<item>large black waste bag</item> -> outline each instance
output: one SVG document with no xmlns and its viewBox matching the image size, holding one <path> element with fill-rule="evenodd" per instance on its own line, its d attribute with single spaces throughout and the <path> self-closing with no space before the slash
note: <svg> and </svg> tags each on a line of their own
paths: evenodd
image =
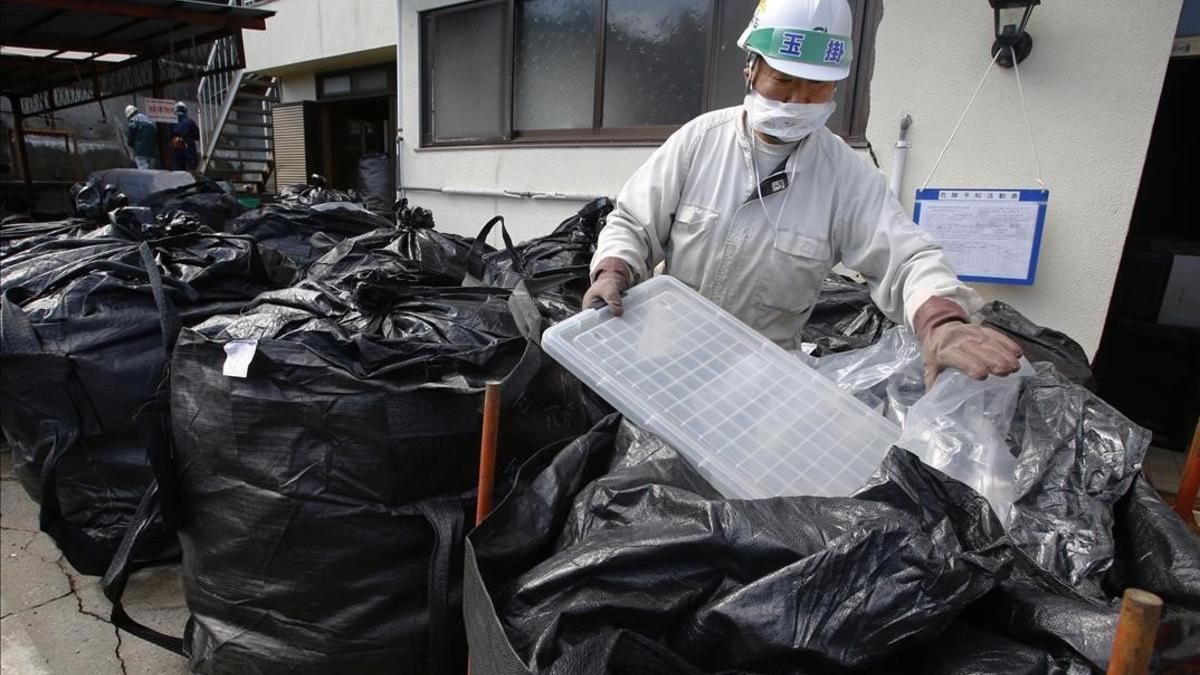
<svg viewBox="0 0 1200 675">
<path fill-rule="evenodd" d="M 393 163 L 387 155 L 380 153 L 367 153 L 360 157 L 357 167 L 357 192 L 366 207 L 373 212 L 387 215 L 392 209 L 396 195 L 396 184 Z"/>
<path fill-rule="evenodd" d="M 872 302 L 868 285 L 832 272 L 822 283 L 821 292 L 802 334 L 802 342 L 816 345 L 811 354 L 817 357 L 866 347 L 877 342 L 886 330 L 896 325 Z"/>
<path fill-rule="evenodd" d="M 0 261 L 12 255 L 35 247 L 46 241 L 75 238 L 100 227 L 103 223 L 87 218 L 75 217 L 60 221 L 23 223 L 3 226 L 0 230 Z"/>
<path fill-rule="evenodd" d="M 561 451 L 549 447 L 525 464 L 513 491 L 469 538 L 467 616 L 475 673 L 517 672 L 496 663 L 516 664 L 503 656 L 508 646 L 535 672 L 610 672 L 611 663 L 589 663 L 590 670 L 578 671 L 578 644 L 594 659 L 596 641 L 620 639 L 622 631 L 640 635 L 636 643 L 666 668 L 654 672 L 680 672 L 671 664 L 680 659 L 703 671 L 828 672 L 874 665 L 907 645 L 930 640 L 951 624 L 964 608 L 996 586 L 1010 564 L 1001 528 L 984 500 L 967 487 L 926 468 L 909 453 L 896 450 L 884 461 L 885 478 L 859 499 L 802 497 L 747 501 L 722 499 L 688 464 L 660 443 L 650 452 L 618 443 L 618 420 L 613 416 Z M 499 624 L 487 621 L 489 605 L 499 613 Z M 484 587 L 470 577 L 476 564 Z"/>
<path fill-rule="evenodd" d="M 313 262 L 333 249 L 337 244 L 345 239 L 381 229 L 393 228 L 390 221 L 374 214 L 357 204 L 346 202 L 332 202 L 309 206 L 291 206 L 283 204 L 271 204 L 244 214 L 228 222 L 225 229 L 228 233 L 251 236 L 258 241 L 263 260 L 273 281 L 280 286 L 290 285 L 300 280 Z"/>
<path fill-rule="evenodd" d="M 114 608 L 117 623 L 189 654 L 194 670 L 203 673 L 287 672 L 420 673 L 462 672 L 465 642 L 461 621 L 461 548 L 477 475 L 483 384 L 500 378 L 506 421 L 546 413 L 517 407 L 541 362 L 537 347 L 522 330 L 536 313 L 527 292 L 485 288 L 417 288 L 384 274 L 358 281 L 351 293 L 338 293 L 312 281 L 262 295 L 242 315 L 217 317 L 181 335 L 171 368 L 171 412 L 175 422 L 174 489 L 184 556 L 184 589 L 192 616 L 183 643 L 145 632 Z M 537 440 L 501 434 L 500 467 L 528 456 Z M 254 353 L 243 378 L 223 374 L 231 344 Z M 115 568 L 106 579 L 106 591 L 119 602 L 125 572 Z M 567 430 L 573 436 L 594 421 Z"/>
<path fill-rule="evenodd" d="M 468 254 L 474 242 L 468 238 L 435 230 L 432 215 L 425 209 L 409 209 L 405 199 L 400 205 L 401 216 L 397 227 L 378 230 L 343 241 L 311 265 L 305 278 L 318 283 L 341 286 L 367 274 L 391 275 L 414 285 L 425 286 L 460 286 L 466 274 Z"/>
<path fill-rule="evenodd" d="M 1051 362 L 1062 375 L 1072 382 L 1082 385 L 1092 391 L 1096 391 L 1096 385 L 1087 355 L 1080 345 L 1064 333 L 1035 324 L 1008 304 L 995 300 L 982 308 L 983 319 L 986 324 L 1006 334 L 1020 344 L 1030 362 Z"/>
<path fill-rule="evenodd" d="M 313 174 L 306 185 L 291 185 L 285 186 L 278 191 L 278 202 L 292 206 L 310 206 L 327 203 L 348 202 L 362 204 L 361 198 L 353 191 L 339 191 L 328 187 L 326 178 L 318 174 Z"/>
<path fill-rule="evenodd" d="M 546 285 L 544 293 L 562 301 L 573 313 L 578 307 L 589 285 L 588 267 L 595 251 L 598 234 L 613 206 L 608 198 L 600 198 L 587 204 L 576 213 L 562 222 L 550 234 L 513 245 L 502 219 L 498 217 L 487 223 L 476 238 L 480 248 L 495 225 L 500 224 L 505 249 L 486 254 L 481 248 L 471 253 L 468 272 L 474 282 L 487 286 L 511 288 L 522 280 L 531 280 L 558 278 L 556 283 Z"/>
<path fill-rule="evenodd" d="M 148 243 L 117 239 L 52 241 L 30 252 L 40 255 L 5 265 L 3 280 L 3 323 L 0 327 L 0 425 L 13 452 L 15 473 L 30 495 L 41 501 L 41 525 L 55 540 L 71 564 L 83 574 L 103 573 L 153 476 L 148 455 L 163 439 L 153 416 L 142 411 L 155 397 L 180 325 L 196 322 L 214 314 L 236 311 L 266 287 L 253 240 L 220 234 L 190 234 Z M 139 555 L 142 559 L 162 559 L 177 554 L 173 535 L 159 528 Z"/>
<path fill-rule="evenodd" d="M 1050 364 L 1038 363 L 1035 376 L 1024 384 L 1009 438 L 1019 450 L 1014 486 L 1014 501 L 1010 526 L 1015 545 L 1046 571 L 1084 596 L 1104 601 L 1109 597 L 1104 583 L 1117 552 L 1113 532 L 1115 504 L 1130 490 L 1150 441 L 1150 432 L 1136 425 L 1090 391 L 1069 381 Z"/>
<path fill-rule="evenodd" d="M 202 224 L 218 232 L 223 231 L 228 221 L 246 212 L 248 209 L 222 188 L 217 182 L 204 178 L 192 184 L 153 193 L 138 201 L 138 205 L 151 208 L 156 215 L 177 211 L 190 212 L 196 214 Z"/>
<path fill-rule="evenodd" d="M 107 221 L 107 214 L 113 210 L 128 205 L 129 201 L 128 197 L 119 191 L 115 185 L 102 183 L 99 177 L 95 176 L 84 183 L 77 183 L 71 189 L 74 212 L 76 217 L 102 223 Z"/>
</svg>

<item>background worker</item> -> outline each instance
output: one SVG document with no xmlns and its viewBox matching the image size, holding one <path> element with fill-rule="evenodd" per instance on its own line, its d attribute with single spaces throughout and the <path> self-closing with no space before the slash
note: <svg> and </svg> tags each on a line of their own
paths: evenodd
<svg viewBox="0 0 1200 675">
<path fill-rule="evenodd" d="M 136 166 L 140 169 L 158 169 L 158 138 L 156 126 L 152 120 L 133 105 L 126 105 L 125 112 L 128 122 L 126 133 L 126 143 L 132 150 Z"/>
<path fill-rule="evenodd" d="M 850 75 L 852 16 L 846 0 L 763 0 L 737 43 L 750 54 L 744 73 L 748 90 L 743 105 L 699 115 L 676 132 L 626 182 L 602 231 L 592 263 L 592 284 L 584 299 L 585 309 L 602 300 L 621 314 L 621 294 L 665 261 L 667 271 L 781 346 L 795 350 L 825 278 L 837 261 L 862 274 L 869 283 L 872 299 L 888 316 L 913 328 L 922 345 L 928 387 L 941 369 L 955 367 L 978 379 L 1017 371 L 1021 347 L 997 331 L 971 323 L 969 316 L 981 309 L 982 299 L 957 278 L 943 249 L 911 221 L 887 187 L 885 175 L 859 158 L 848 145 L 824 126 L 834 110 L 835 84 Z"/>
<path fill-rule="evenodd" d="M 187 105 L 182 102 L 176 102 L 175 107 L 177 121 L 171 129 L 174 171 L 194 171 L 198 168 L 199 158 L 197 147 L 200 136 L 198 126 L 188 115 Z"/>
</svg>

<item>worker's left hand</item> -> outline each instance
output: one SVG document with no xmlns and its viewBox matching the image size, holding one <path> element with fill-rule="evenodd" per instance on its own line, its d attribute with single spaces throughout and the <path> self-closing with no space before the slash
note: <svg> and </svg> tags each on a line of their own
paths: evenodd
<svg viewBox="0 0 1200 675">
<path fill-rule="evenodd" d="M 976 380 L 983 380 L 989 375 L 1007 375 L 1017 371 L 1020 367 L 1019 360 L 1023 354 L 1022 348 L 1008 337 L 993 329 L 961 321 L 951 321 L 932 327 L 922 341 L 922 351 L 925 367 L 925 383 L 927 391 L 931 389 L 939 373 L 946 368 L 957 368 Z"/>
</svg>

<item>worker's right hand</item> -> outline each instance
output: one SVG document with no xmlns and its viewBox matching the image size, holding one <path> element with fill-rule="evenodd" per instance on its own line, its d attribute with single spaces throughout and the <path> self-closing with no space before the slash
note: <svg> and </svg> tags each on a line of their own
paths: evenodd
<svg viewBox="0 0 1200 675">
<path fill-rule="evenodd" d="M 583 299 L 583 310 L 606 304 L 611 308 L 614 316 L 619 316 L 623 315 L 622 294 L 629 288 L 632 273 L 629 267 L 624 261 L 614 257 L 609 257 L 600 261 L 593 275 L 591 284 Z"/>
</svg>

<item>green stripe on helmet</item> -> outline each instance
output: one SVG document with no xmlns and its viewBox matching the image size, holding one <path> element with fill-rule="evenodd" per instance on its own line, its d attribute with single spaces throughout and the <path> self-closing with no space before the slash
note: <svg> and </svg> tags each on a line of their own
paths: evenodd
<svg viewBox="0 0 1200 675">
<path fill-rule="evenodd" d="M 751 32 L 746 42 L 746 48 L 763 56 L 819 66 L 841 67 L 848 66 L 852 60 L 853 44 L 850 37 L 823 32 L 790 28 L 760 28 Z"/>
</svg>

